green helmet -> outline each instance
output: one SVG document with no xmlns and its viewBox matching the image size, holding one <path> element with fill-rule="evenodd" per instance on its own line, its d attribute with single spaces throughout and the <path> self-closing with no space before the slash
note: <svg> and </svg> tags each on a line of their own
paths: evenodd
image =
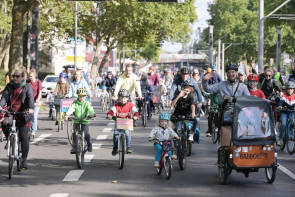
<svg viewBox="0 0 295 197">
<path fill-rule="evenodd" d="M 87 90 L 84 88 L 78 88 L 77 91 L 77 95 L 80 96 L 87 96 L 88 94 Z"/>
</svg>

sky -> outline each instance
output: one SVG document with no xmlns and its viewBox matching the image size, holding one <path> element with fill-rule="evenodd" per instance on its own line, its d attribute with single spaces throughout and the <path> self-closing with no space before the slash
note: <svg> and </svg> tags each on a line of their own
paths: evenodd
<svg viewBox="0 0 295 197">
<path fill-rule="evenodd" d="M 210 16 L 207 10 L 208 6 L 208 3 L 212 3 L 213 0 L 195 0 L 195 4 L 194 4 L 196 8 L 196 12 L 198 17 L 197 21 L 194 23 L 192 28 L 194 34 L 197 27 L 203 27 L 201 28 L 207 27 L 207 21 L 210 17 Z M 164 42 L 162 49 L 165 51 L 175 53 L 179 51 L 182 47 L 181 43 L 178 43 Z"/>
</svg>

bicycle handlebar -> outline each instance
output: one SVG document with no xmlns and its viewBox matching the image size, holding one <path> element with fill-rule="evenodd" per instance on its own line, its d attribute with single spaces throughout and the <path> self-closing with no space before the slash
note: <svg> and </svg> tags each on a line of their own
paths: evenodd
<svg viewBox="0 0 295 197">
<path fill-rule="evenodd" d="M 181 116 L 175 116 L 176 120 L 185 121 L 185 120 L 190 121 L 195 121 L 196 119 L 191 117 Z"/>
<path fill-rule="evenodd" d="M 1 109 L 0 112 L 3 113 L 4 113 L 4 112 L 12 115 L 23 114 L 28 114 L 28 111 L 20 112 L 12 112 L 7 110 Z"/>
</svg>

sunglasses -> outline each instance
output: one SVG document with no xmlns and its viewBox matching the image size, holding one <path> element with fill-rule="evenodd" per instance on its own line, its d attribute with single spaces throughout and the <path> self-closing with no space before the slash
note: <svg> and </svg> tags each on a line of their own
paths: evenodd
<svg viewBox="0 0 295 197">
<path fill-rule="evenodd" d="M 21 77 L 21 75 L 12 75 L 13 78 L 17 78 Z"/>
<path fill-rule="evenodd" d="M 199 75 L 199 73 L 192 73 L 195 75 Z"/>
<path fill-rule="evenodd" d="M 273 75 L 264 75 L 267 77 L 271 77 Z"/>
</svg>

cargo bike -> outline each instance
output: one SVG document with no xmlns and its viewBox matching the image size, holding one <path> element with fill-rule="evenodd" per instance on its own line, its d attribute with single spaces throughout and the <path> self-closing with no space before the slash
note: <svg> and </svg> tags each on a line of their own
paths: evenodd
<svg viewBox="0 0 295 197">
<path fill-rule="evenodd" d="M 232 170 L 242 173 L 248 178 L 250 172 L 258 172 L 262 167 L 265 171 L 266 179 L 267 183 L 273 183 L 276 177 L 276 172 L 278 167 L 277 160 L 277 154 L 275 148 L 275 144 L 276 140 L 274 126 L 274 118 L 271 109 L 271 103 L 267 100 L 251 96 L 247 96 L 243 97 L 229 97 L 224 99 L 223 104 L 223 110 L 220 122 L 219 133 L 220 131 L 220 146 L 218 150 L 218 160 L 217 164 L 218 168 L 218 176 L 220 184 L 225 184 Z"/>
</svg>

